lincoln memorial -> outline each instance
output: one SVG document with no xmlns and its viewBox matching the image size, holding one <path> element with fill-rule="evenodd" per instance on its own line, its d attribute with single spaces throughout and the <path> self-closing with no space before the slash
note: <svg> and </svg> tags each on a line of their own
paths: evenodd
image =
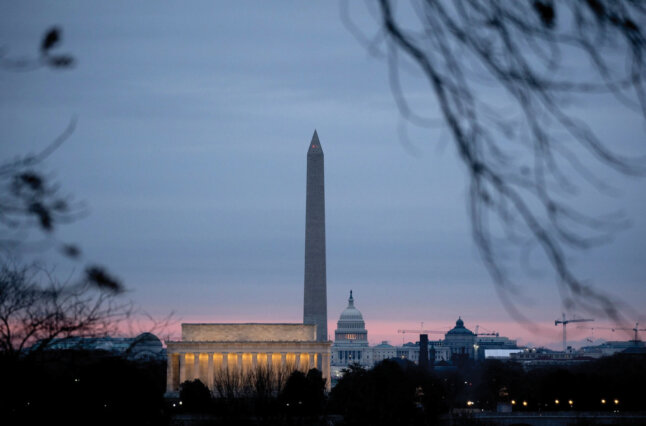
<svg viewBox="0 0 646 426">
<path fill-rule="evenodd" d="M 182 341 L 167 341 L 167 391 L 169 395 L 177 394 L 180 384 L 187 380 L 199 379 L 213 391 L 213 384 L 216 373 L 223 370 L 246 372 L 261 366 L 271 369 L 287 368 L 306 372 L 318 365 L 322 365 L 322 375 L 330 389 L 330 352 L 331 342 L 319 342 L 316 338 L 316 324 L 279 324 L 263 323 L 229 324 L 207 323 L 209 324 L 182 324 Z"/>
</svg>

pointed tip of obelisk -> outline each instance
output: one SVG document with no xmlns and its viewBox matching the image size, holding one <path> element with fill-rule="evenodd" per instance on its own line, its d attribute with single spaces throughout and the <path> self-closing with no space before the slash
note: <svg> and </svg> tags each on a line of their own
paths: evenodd
<svg viewBox="0 0 646 426">
<path fill-rule="evenodd" d="M 313 153 L 321 152 L 322 154 L 322 149 L 318 136 L 316 129 L 315 129 L 312 137 L 308 151 L 308 153 Z"/>
</svg>

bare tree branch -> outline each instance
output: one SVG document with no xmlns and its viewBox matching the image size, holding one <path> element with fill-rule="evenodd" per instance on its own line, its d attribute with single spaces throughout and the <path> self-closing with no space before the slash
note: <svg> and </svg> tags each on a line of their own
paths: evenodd
<svg viewBox="0 0 646 426">
<path fill-rule="evenodd" d="M 512 249 L 524 254 L 538 246 L 554 271 L 564 308 L 582 310 L 620 322 L 625 321 L 624 306 L 609 292 L 598 290 L 576 274 L 568 260 L 569 253 L 584 250 L 609 240 L 615 232 L 629 226 L 621 212 L 596 216 L 576 208 L 574 197 L 585 183 L 602 194 L 614 192 L 589 162 L 580 159 L 585 154 L 597 160 L 596 164 L 629 176 L 645 176 L 646 156 L 618 154 L 586 122 L 577 117 L 570 106 L 584 97 L 609 95 L 629 110 L 646 118 L 646 92 L 643 85 L 646 42 L 641 30 L 646 22 L 646 8 L 638 2 L 628 0 L 610 1 L 596 0 L 555 2 L 548 0 L 501 2 L 494 0 L 414 1 L 400 14 L 395 1 L 379 0 L 380 12 L 376 40 L 386 38 L 391 87 L 399 110 L 413 125 L 426 126 L 436 124 L 420 116 L 409 106 L 400 82 L 399 66 L 412 62 L 425 76 L 443 122 L 448 129 L 469 177 L 469 207 L 474 240 L 510 314 L 524 323 L 529 323 L 513 302 L 519 293 L 502 254 Z M 494 91 L 511 105 L 512 113 L 506 113 L 484 95 Z M 343 19 L 363 45 L 370 39 L 347 16 Z M 586 60 L 592 65 L 589 73 L 573 72 L 572 65 Z M 617 68 L 618 56 L 627 65 L 623 71 Z"/>
<path fill-rule="evenodd" d="M 33 347 L 35 351 L 41 351 L 47 348 L 52 342 L 73 337 L 98 337 L 116 333 L 121 323 L 130 317 L 133 310 L 132 304 L 118 300 L 119 290 L 108 288 L 98 288 L 93 281 L 84 278 L 74 282 L 60 282 L 46 270 L 35 265 L 27 266 L 19 266 L 5 262 L 0 267 L 0 353 L 16 356 L 25 352 L 26 348 Z"/>
</svg>

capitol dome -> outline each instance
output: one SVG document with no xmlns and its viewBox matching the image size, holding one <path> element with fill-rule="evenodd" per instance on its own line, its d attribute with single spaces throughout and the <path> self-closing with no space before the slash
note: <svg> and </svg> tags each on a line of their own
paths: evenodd
<svg viewBox="0 0 646 426">
<path fill-rule="evenodd" d="M 342 312 L 337 323 L 337 328 L 335 332 L 335 342 L 350 341 L 367 342 L 367 332 L 361 312 L 354 306 L 354 300 L 351 290 L 347 308 Z"/>
</svg>

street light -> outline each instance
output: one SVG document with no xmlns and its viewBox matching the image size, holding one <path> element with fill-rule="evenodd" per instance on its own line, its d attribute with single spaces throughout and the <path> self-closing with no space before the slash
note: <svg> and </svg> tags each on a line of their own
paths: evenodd
<svg viewBox="0 0 646 426">
<path fill-rule="evenodd" d="M 605 399 L 601 399 L 601 403 L 604 404 L 606 404 L 606 400 Z"/>
<path fill-rule="evenodd" d="M 617 405 L 619 404 L 619 400 L 618 399 L 614 399 L 614 404 Z"/>
<path fill-rule="evenodd" d="M 558 399 L 554 399 L 556 400 L 554 401 L 556 405 L 559 405 L 560 401 Z"/>
<path fill-rule="evenodd" d="M 522 405 L 526 407 L 528 405 L 527 401 L 523 401 L 522 404 Z"/>
</svg>

